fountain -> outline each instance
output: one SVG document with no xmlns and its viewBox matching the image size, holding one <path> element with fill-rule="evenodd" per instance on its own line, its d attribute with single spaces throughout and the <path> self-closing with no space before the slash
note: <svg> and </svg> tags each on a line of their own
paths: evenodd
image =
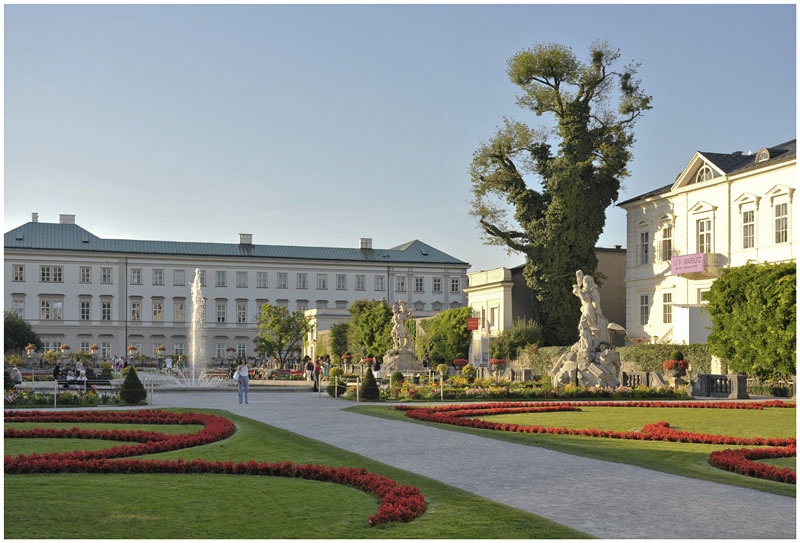
<svg viewBox="0 0 800 543">
<path fill-rule="evenodd" d="M 205 340 L 205 300 L 203 296 L 200 270 L 195 268 L 195 277 L 190 286 L 192 305 L 191 317 L 189 362 L 186 374 L 177 376 L 158 374 L 142 374 L 141 377 L 145 380 L 160 387 L 179 388 L 215 388 L 224 384 L 226 380 L 216 377 L 210 377 L 206 375 L 204 362 Z"/>
</svg>

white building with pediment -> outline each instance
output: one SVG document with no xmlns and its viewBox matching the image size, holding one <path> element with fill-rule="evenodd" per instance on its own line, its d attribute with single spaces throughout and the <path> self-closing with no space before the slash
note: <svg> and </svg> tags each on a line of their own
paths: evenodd
<svg viewBox="0 0 800 543">
<path fill-rule="evenodd" d="M 704 296 L 724 268 L 741 266 L 749 262 L 783 262 L 796 260 L 793 198 L 796 187 L 796 139 L 773 147 L 764 147 L 755 154 L 696 152 L 673 183 L 617 204 L 627 212 L 626 319 L 628 332 L 632 337 L 679 343 L 703 343 L 709 334 L 710 321 L 702 309 Z"/>
</svg>

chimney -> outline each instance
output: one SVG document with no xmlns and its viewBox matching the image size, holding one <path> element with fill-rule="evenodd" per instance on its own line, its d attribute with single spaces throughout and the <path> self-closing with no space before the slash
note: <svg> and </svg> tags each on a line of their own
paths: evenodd
<svg viewBox="0 0 800 543">
<path fill-rule="evenodd" d="M 252 234 L 243 233 L 239 233 L 239 244 L 242 245 L 252 245 Z"/>
<path fill-rule="evenodd" d="M 361 250 L 368 249 L 372 250 L 372 238 L 360 238 L 359 245 L 359 249 Z"/>
<path fill-rule="evenodd" d="M 75 215 L 73 214 L 60 214 L 59 216 L 59 220 L 60 224 L 75 224 Z"/>
<path fill-rule="evenodd" d="M 622 249 L 622 246 L 620 245 L 615 245 L 614 248 L 620 250 L 618 249 Z"/>
<path fill-rule="evenodd" d="M 38 213 L 36 212 L 32 212 L 31 218 L 31 222 L 36 223 L 38 223 Z"/>
</svg>

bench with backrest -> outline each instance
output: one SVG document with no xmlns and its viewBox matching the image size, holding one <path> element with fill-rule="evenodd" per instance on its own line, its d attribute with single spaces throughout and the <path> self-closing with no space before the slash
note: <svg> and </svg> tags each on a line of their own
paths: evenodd
<svg viewBox="0 0 800 543">
<path fill-rule="evenodd" d="M 275 369 L 270 373 L 270 378 L 275 379 L 289 379 L 294 376 L 304 376 L 306 371 L 295 371 L 287 369 Z"/>
<path fill-rule="evenodd" d="M 88 390 L 94 388 L 105 388 L 113 390 L 117 388 L 112 385 L 109 379 L 100 379 L 102 378 L 88 379 L 86 381 L 78 380 L 68 381 L 59 377 L 58 382 L 59 389 L 66 390 Z"/>
</svg>

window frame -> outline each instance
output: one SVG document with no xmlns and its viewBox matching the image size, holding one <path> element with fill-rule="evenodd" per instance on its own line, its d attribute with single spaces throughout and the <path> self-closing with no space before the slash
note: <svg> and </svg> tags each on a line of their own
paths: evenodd
<svg viewBox="0 0 800 543">
<path fill-rule="evenodd" d="M 22 264 L 14 264 L 12 270 L 12 282 L 25 282 L 24 275 L 24 270 L 25 266 Z"/>
<path fill-rule="evenodd" d="M 773 236 L 774 244 L 778 245 L 779 244 L 788 243 L 789 239 L 789 203 L 787 201 L 775 203 L 773 207 Z M 779 209 L 783 209 L 784 213 L 782 215 L 778 215 Z"/>
<path fill-rule="evenodd" d="M 130 268 L 130 285 L 142 285 L 142 274 L 143 268 Z"/>
<path fill-rule="evenodd" d="M 152 284 L 154 286 L 164 286 L 164 268 L 154 268 L 151 270 Z"/>
<path fill-rule="evenodd" d="M 215 287 L 222 288 L 227 288 L 227 270 L 215 270 Z"/>
<path fill-rule="evenodd" d="M 650 313 L 649 302 L 649 294 L 640 294 L 640 325 L 643 326 L 649 324 L 649 317 Z"/>
<path fill-rule="evenodd" d="M 663 324 L 672 324 L 672 304 L 673 306 L 672 297 L 672 292 L 663 292 L 662 295 L 662 320 Z"/>
<path fill-rule="evenodd" d="M 101 277 L 100 284 L 113 284 L 113 268 L 105 266 L 101 268 Z"/>
</svg>

